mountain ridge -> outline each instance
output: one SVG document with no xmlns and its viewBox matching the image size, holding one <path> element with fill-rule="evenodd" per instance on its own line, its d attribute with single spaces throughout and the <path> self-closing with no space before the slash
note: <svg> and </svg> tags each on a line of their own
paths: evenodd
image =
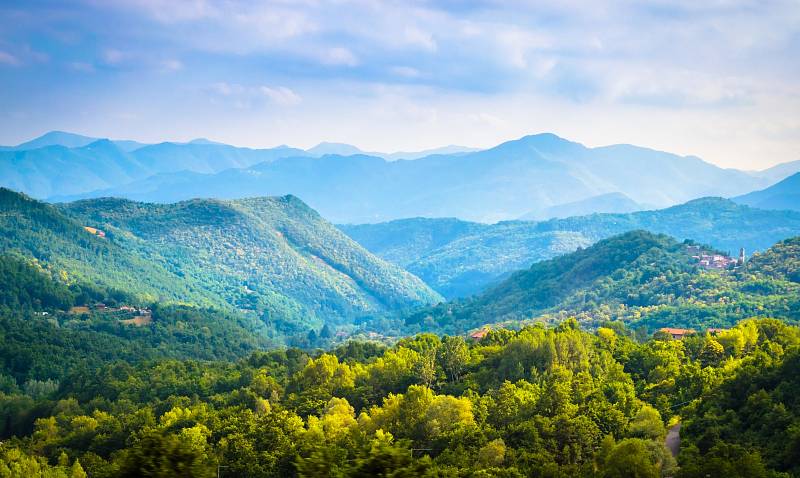
<svg viewBox="0 0 800 478">
<path fill-rule="evenodd" d="M 800 171 L 765 189 L 753 192 L 740 196 L 731 199 L 735 202 L 765 209 L 786 210 L 800 211 Z"/>
<path fill-rule="evenodd" d="M 52 206 L 0 187 L 0 229 L 3 233 L 0 252 L 13 251 L 37 259 L 70 277 L 127 292 L 145 302 L 186 303 L 242 314 L 270 325 L 277 335 L 295 333 L 323 322 L 350 324 L 358 317 L 441 300 L 439 296 L 414 276 L 373 256 L 321 218 L 318 213 L 294 196 L 227 201 L 198 199 L 170 205 L 156 205 L 115 198 L 94 199 Z M 97 230 L 104 232 L 102 237 L 92 234 Z"/>
<path fill-rule="evenodd" d="M 678 240 L 693 239 L 736 254 L 741 246 L 749 253 L 768 248 L 777 241 L 800 234 L 800 213 L 762 210 L 738 204 L 724 198 L 700 198 L 670 208 L 621 214 L 597 214 L 536 222 L 524 221 L 505 221 L 490 225 L 450 219 L 408 219 L 376 224 L 342 225 L 337 226 L 372 252 L 412 272 L 448 298 L 468 296 L 501 279 L 507 274 L 539 261 L 587 247 L 601 239 L 632 230 L 640 229 L 669 234 Z"/>
<path fill-rule="evenodd" d="M 752 190 L 767 181 L 737 170 L 725 170 L 695 158 L 624 145 L 592 148 L 549 134 L 540 134 L 509 141 L 484 151 L 451 155 L 436 155 L 414 160 L 388 161 L 378 157 L 360 154 L 348 156 L 326 155 L 316 158 L 294 155 L 256 164 L 242 169 L 229 169 L 200 177 L 190 173 L 177 172 L 161 176 L 155 186 L 148 177 L 133 183 L 57 200 L 113 195 L 151 202 L 173 202 L 199 196 L 209 196 L 227 199 L 249 196 L 296 194 L 326 217 L 336 223 L 372 223 L 407 217 L 453 217 L 482 222 L 515 219 L 530 211 L 533 204 L 543 209 L 609 193 L 622 193 L 637 203 L 664 207 L 707 195 L 727 196 Z"/>
</svg>

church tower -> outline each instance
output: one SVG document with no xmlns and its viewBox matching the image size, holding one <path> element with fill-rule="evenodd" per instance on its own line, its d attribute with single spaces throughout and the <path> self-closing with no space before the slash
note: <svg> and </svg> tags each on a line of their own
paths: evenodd
<svg viewBox="0 0 800 478">
<path fill-rule="evenodd" d="M 739 265 L 744 265 L 745 263 L 746 258 L 745 254 L 745 250 L 742 246 L 742 248 L 740 248 L 738 262 Z"/>
</svg>

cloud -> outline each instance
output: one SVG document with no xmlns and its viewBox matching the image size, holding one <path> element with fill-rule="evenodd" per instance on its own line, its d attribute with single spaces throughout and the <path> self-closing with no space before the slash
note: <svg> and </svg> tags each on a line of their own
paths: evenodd
<svg viewBox="0 0 800 478">
<path fill-rule="evenodd" d="M 751 145 L 770 144 L 772 159 L 797 159 L 800 139 L 793 139 L 791 124 L 796 124 L 800 77 L 795 51 L 800 51 L 800 12 L 794 0 L 722 0 L 709 2 L 658 0 L 653 2 L 564 0 L 558 2 L 477 0 L 468 2 L 419 0 L 400 2 L 366 0 L 76 0 L 68 6 L 57 0 L 33 2 L 0 2 L 0 68 L 9 66 L 0 77 L 1 90 L 27 93 L 10 99 L 9 114 L 48 119 L 59 111 L 75 111 L 77 99 L 91 98 L 99 118 L 113 110 L 136 109 L 145 127 L 163 122 L 160 117 L 128 101 L 171 103 L 176 125 L 193 123 L 195 131 L 259 124 L 290 125 L 276 130 L 298 138 L 331 128 L 330 139 L 364 136 L 368 141 L 395 141 L 400 136 L 435 146 L 438 137 L 447 142 L 467 142 L 484 130 L 494 139 L 559 127 L 597 140 L 583 122 L 601 123 L 597 130 L 620 140 L 663 145 L 678 132 L 665 127 L 676 122 L 693 126 L 679 131 L 682 135 L 704 135 L 714 140 L 680 143 L 700 145 L 695 153 L 711 156 L 747 136 Z M 84 82 L 64 82 L 57 76 L 64 71 L 46 65 L 48 56 L 75 72 L 95 73 Z M 0 134 L 22 128 L 0 118 Z M 643 118 L 665 131 L 662 136 L 641 126 Z M 351 105 L 360 105 L 373 113 L 365 119 Z M 389 144 L 387 148 L 415 148 L 414 144 Z M 723 117 L 726 132 L 716 131 Z"/>
<path fill-rule="evenodd" d="M 173 59 L 165 60 L 161 61 L 162 70 L 168 72 L 173 72 L 182 70 L 184 67 L 183 63 L 179 60 Z"/>
<path fill-rule="evenodd" d="M 437 50 L 437 44 L 432 34 L 421 30 L 415 27 L 407 27 L 404 32 L 404 38 L 407 43 L 421 48 L 425 50 L 433 52 Z"/>
<path fill-rule="evenodd" d="M 328 65 L 343 66 L 348 66 L 353 67 L 358 65 L 359 61 L 355 54 L 348 49 L 343 47 L 335 47 L 327 50 L 321 58 L 322 62 Z"/>
<path fill-rule="evenodd" d="M 302 97 L 290 88 L 283 86 L 249 86 L 236 83 L 218 82 L 208 86 L 207 91 L 212 94 L 212 102 L 219 102 L 220 99 L 225 104 L 231 105 L 238 109 L 253 109 L 268 103 L 280 106 L 293 106 L 302 102 Z"/>
<path fill-rule="evenodd" d="M 262 93 L 270 99 L 273 103 L 284 106 L 296 105 L 302 101 L 301 97 L 289 88 L 281 86 L 275 87 L 261 86 L 260 89 Z"/>
<path fill-rule="evenodd" d="M 421 76 L 421 72 L 415 68 L 406 66 L 394 66 L 389 69 L 395 75 L 406 78 L 418 78 Z"/>
<path fill-rule="evenodd" d="M 21 64 L 19 59 L 9 53 L 0 50 L 0 64 L 11 66 L 17 66 Z"/>
<path fill-rule="evenodd" d="M 123 62 L 128 56 L 126 53 L 114 48 L 109 48 L 103 51 L 102 58 L 106 64 L 113 65 L 117 65 Z"/>
</svg>

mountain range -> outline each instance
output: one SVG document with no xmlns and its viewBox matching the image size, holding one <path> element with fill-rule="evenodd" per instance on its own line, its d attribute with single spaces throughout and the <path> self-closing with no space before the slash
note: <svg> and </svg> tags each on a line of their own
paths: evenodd
<svg viewBox="0 0 800 478">
<path fill-rule="evenodd" d="M 0 189 L 0 251 L 32 259 L 64 280 L 123 292 L 141 303 L 188 304 L 200 307 L 211 307 L 261 320 L 277 335 L 293 333 L 325 323 L 346 324 L 359 317 L 439 301 L 441 297 L 414 276 L 375 257 L 332 226 L 296 197 L 260 198 L 230 201 L 196 200 L 166 205 L 143 204 L 121 199 L 86 200 L 54 207 L 6 189 Z"/>
<path fill-rule="evenodd" d="M 727 327 L 744 318 L 760 315 L 796 322 L 800 320 L 800 237 L 794 237 L 778 243 L 742 264 L 722 270 L 706 270 L 695 257 L 698 253 L 714 254 L 719 252 L 690 241 L 679 242 L 666 235 L 637 230 L 606 238 L 587 248 L 538 263 L 519 271 L 474 297 L 431 306 L 406 315 L 405 325 L 456 333 L 490 324 L 517 324 L 530 320 L 543 320 L 558 323 L 569 317 L 578 317 L 581 323 L 597 325 L 619 320 L 631 328 L 642 327 L 652 331 L 662 327 Z"/>
<path fill-rule="evenodd" d="M 544 220 L 554 218 L 564 218 L 585 215 L 595 213 L 627 213 L 647 209 L 649 208 L 634 201 L 624 194 L 617 192 L 612 192 L 591 197 L 577 201 L 551 206 L 540 210 L 532 211 L 518 218 L 522 220 Z"/>
<path fill-rule="evenodd" d="M 667 234 L 678 240 L 693 239 L 736 255 L 742 246 L 749 253 L 766 249 L 777 241 L 800 234 L 800 212 L 763 210 L 737 204 L 723 198 L 703 198 L 666 209 L 622 214 L 597 214 L 539 222 L 521 221 L 506 221 L 490 225 L 452 219 L 435 219 L 415 218 L 376 224 L 340 225 L 340 229 L 373 253 L 412 272 L 446 297 L 451 298 L 468 296 L 501 279 L 513 271 L 528 267 L 533 263 L 589 246 L 599 240 L 632 230 L 640 229 Z"/>
<path fill-rule="evenodd" d="M 796 173 L 791 176 L 765 189 L 752 192 L 732 199 L 739 203 L 765 209 L 776 209 L 800 211 L 800 173 Z"/>
<path fill-rule="evenodd" d="M 250 196 L 296 194 L 331 221 L 342 223 L 376 222 L 407 217 L 454 217 L 485 222 L 517 218 L 533 210 L 581 200 L 602 194 L 620 192 L 639 203 L 667 206 L 708 195 L 728 196 L 750 191 L 766 184 L 765 180 L 740 171 L 722 169 L 692 157 L 683 157 L 632 146 L 621 145 L 602 148 L 588 148 L 548 133 L 508 142 L 484 151 L 455 155 L 436 155 L 411 161 L 390 161 L 367 155 L 281 158 L 242 169 L 231 169 L 201 176 L 189 171 L 167 174 L 155 181 L 147 179 L 84 195 L 125 197 L 152 202 L 173 202 L 194 197 L 236 198 Z"/>
<path fill-rule="evenodd" d="M 543 219 L 595 212 L 621 212 L 670 206 L 703 196 L 738 196 L 770 185 L 792 171 L 792 164 L 756 173 L 720 168 L 691 156 L 682 156 L 629 145 L 620 145 L 592 148 L 549 134 L 531 135 L 476 152 L 459 146 L 413 153 L 364 153 L 354 146 L 326 142 L 306 151 L 284 146 L 268 149 L 239 148 L 201 139 L 186 143 L 164 143 L 153 145 L 104 140 L 55 132 L 21 145 L 0 150 L 0 184 L 44 200 L 61 201 L 107 196 L 166 203 L 201 197 L 232 199 L 254 196 L 297 195 L 328 219 L 338 223 L 370 223 L 410 217 L 450 217 L 483 222 L 529 218 Z"/>
</svg>

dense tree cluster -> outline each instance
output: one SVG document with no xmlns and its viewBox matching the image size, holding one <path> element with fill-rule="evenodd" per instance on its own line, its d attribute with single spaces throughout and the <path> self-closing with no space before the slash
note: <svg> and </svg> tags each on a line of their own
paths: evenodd
<svg viewBox="0 0 800 478">
<path fill-rule="evenodd" d="M 609 323 L 592 333 L 580 330 L 577 320 L 568 320 L 557 327 L 530 326 L 517 331 L 498 329 L 479 342 L 427 334 L 409 337 L 388 348 L 374 343 L 352 342 L 327 352 L 309 353 L 296 348 L 254 353 L 237 362 L 205 362 L 162 359 L 134 364 L 118 361 L 63 372 L 59 383 L 31 379 L 24 385 L 5 375 L 0 401 L 3 442 L 0 446 L 0 476 L 14 476 L 21 469 L 28 476 L 216 476 L 280 477 L 303 476 L 557 476 L 594 477 L 721 476 L 799 476 L 798 464 L 800 329 L 771 319 L 751 319 L 717 335 L 697 334 L 678 341 L 660 334 L 640 344 L 620 323 Z M 677 463 L 665 446 L 666 427 L 681 419 L 683 440 Z"/>
</svg>

